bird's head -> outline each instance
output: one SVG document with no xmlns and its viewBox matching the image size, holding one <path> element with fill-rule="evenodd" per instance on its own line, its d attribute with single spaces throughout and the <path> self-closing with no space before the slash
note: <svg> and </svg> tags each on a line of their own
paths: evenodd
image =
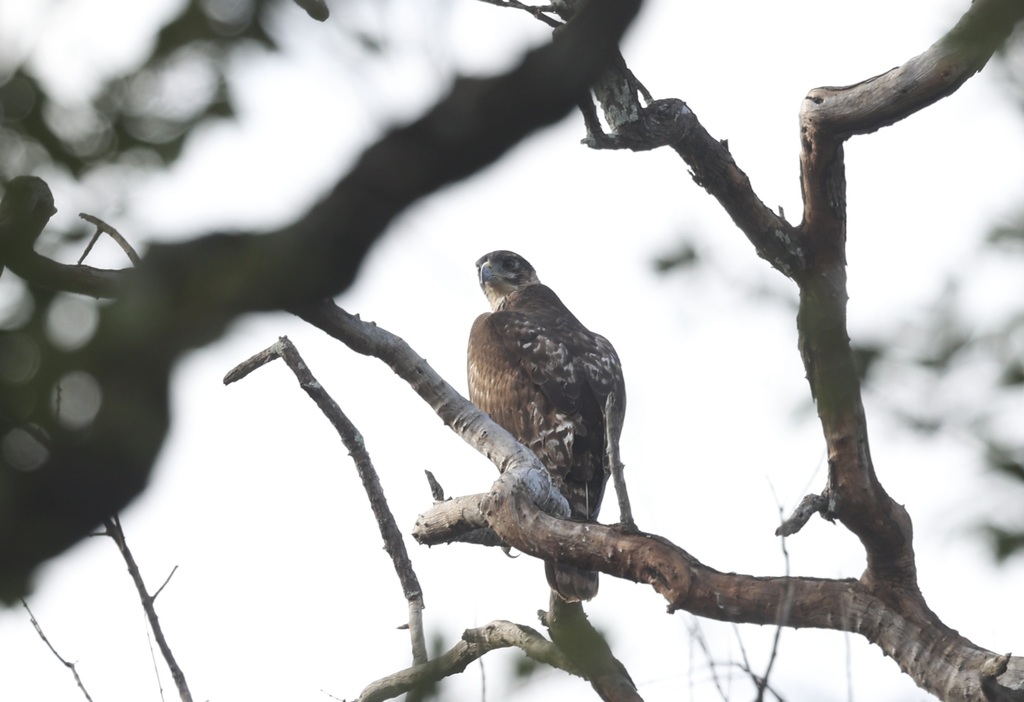
<svg viewBox="0 0 1024 702">
<path fill-rule="evenodd" d="M 494 311 L 501 309 L 507 296 L 527 286 L 540 282 L 532 265 L 521 256 L 511 251 L 499 250 L 487 254 L 477 260 L 478 280 Z"/>
</svg>

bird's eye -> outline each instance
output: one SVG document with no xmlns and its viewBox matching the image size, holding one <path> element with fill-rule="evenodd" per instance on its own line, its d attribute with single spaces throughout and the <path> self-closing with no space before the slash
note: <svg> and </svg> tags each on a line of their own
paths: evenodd
<svg viewBox="0 0 1024 702">
<path fill-rule="evenodd" d="M 510 271 L 515 271 L 519 269 L 520 264 L 517 259 L 507 259 L 505 262 L 505 267 Z"/>
</svg>

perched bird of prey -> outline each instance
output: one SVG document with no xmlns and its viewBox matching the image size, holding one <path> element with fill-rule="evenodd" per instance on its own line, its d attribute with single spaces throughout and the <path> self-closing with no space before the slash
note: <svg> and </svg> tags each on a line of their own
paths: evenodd
<svg viewBox="0 0 1024 702">
<path fill-rule="evenodd" d="M 565 306 L 551 289 L 541 284 L 532 265 L 516 253 L 502 250 L 486 254 L 476 262 L 479 281 L 493 311 L 479 315 L 473 324 L 468 344 L 468 372 L 470 400 L 538 456 L 571 507 L 571 519 L 596 522 L 607 479 L 606 451 L 609 440 L 617 445 L 625 404 L 625 389 L 619 358 L 607 339 L 587 329 Z M 598 590 L 598 572 L 581 570 L 567 564 L 546 562 L 546 576 L 553 591 L 569 602 L 592 599 Z M 607 410 L 614 412 L 612 437 L 607 430 Z"/>
</svg>

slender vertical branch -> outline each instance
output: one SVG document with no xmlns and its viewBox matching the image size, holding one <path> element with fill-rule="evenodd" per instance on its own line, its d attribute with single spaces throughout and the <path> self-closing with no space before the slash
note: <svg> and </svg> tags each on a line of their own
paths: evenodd
<svg viewBox="0 0 1024 702">
<path fill-rule="evenodd" d="M 148 593 L 139 568 L 127 544 L 118 516 L 115 515 L 104 520 L 106 530 L 103 534 L 113 539 L 117 545 L 127 566 L 130 575 L 137 590 L 149 624 L 161 652 L 170 670 L 182 702 L 192 702 L 192 697 L 183 672 L 172 652 L 163 631 L 154 606 L 155 596 Z"/>
<path fill-rule="evenodd" d="M 422 664 L 428 660 L 422 621 L 423 598 L 421 588 L 404 544 L 402 535 L 390 510 L 376 471 L 373 466 L 362 436 L 338 405 L 313 375 L 288 337 L 281 337 L 278 342 L 243 362 L 227 373 L 224 379 L 225 384 L 236 382 L 273 359 L 281 358 L 297 378 L 300 386 L 316 404 L 335 429 L 353 460 L 359 477 L 367 494 L 373 514 L 409 605 L 409 626 L 414 664 Z"/>
</svg>

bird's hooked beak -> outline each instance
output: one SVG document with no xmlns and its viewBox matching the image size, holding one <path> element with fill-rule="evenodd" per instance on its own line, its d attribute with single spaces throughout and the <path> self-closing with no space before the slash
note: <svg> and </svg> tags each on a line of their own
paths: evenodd
<svg viewBox="0 0 1024 702">
<path fill-rule="evenodd" d="M 494 277 L 494 273 L 492 269 L 492 263 L 488 260 L 482 260 L 478 266 L 478 280 L 481 287 L 486 286 Z"/>
</svg>

